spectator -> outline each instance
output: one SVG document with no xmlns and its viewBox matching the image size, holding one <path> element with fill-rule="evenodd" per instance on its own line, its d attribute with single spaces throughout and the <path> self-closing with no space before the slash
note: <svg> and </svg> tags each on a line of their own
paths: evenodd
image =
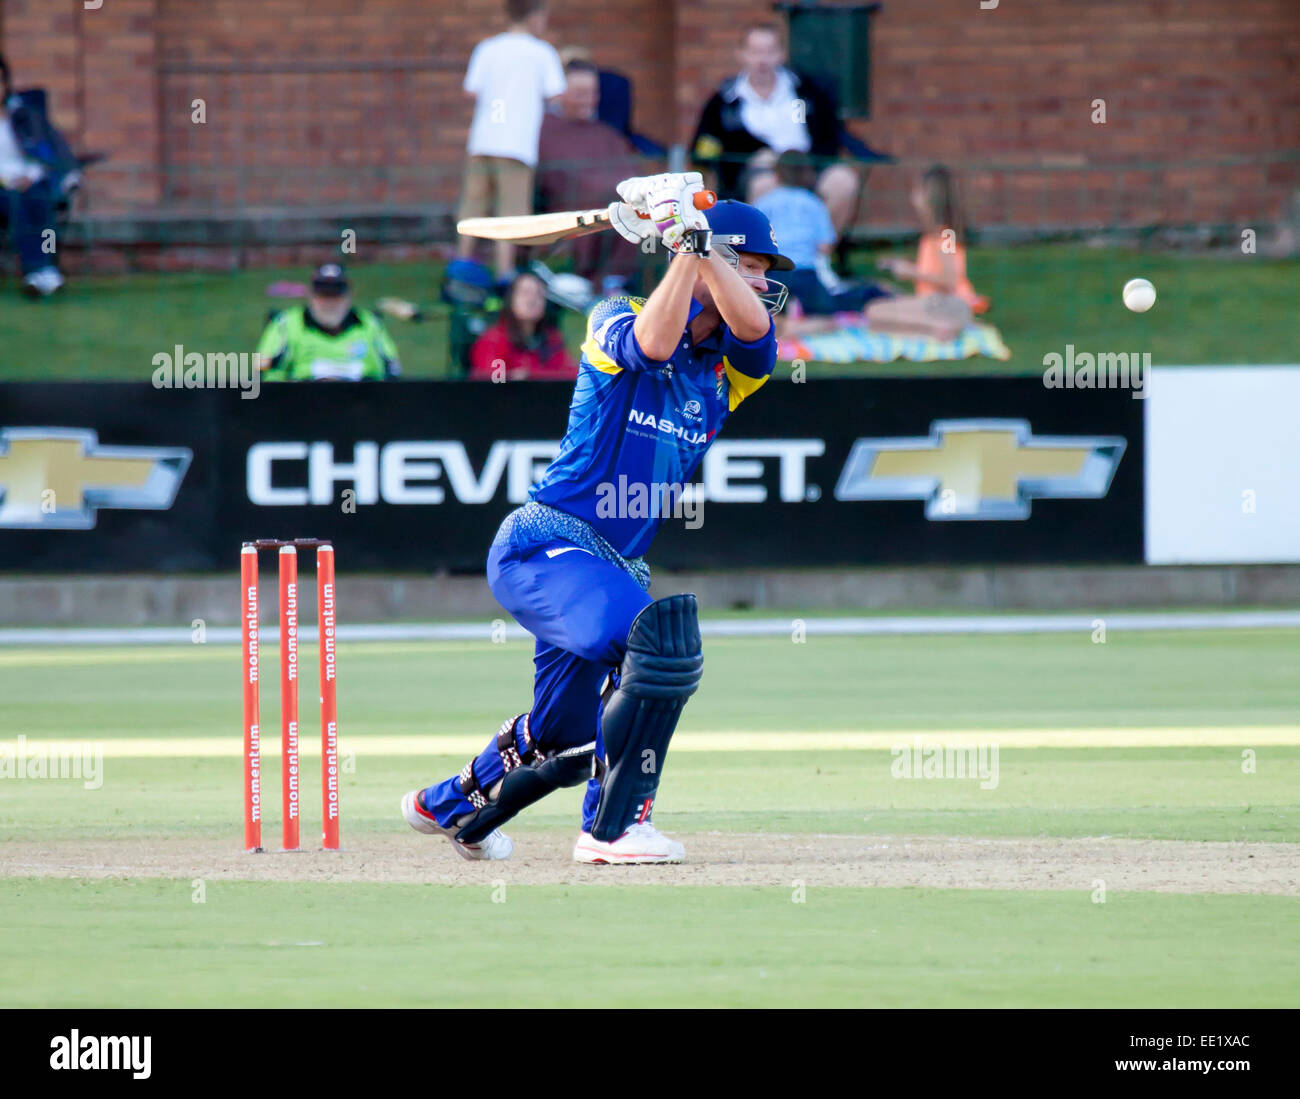
<svg viewBox="0 0 1300 1099">
<path fill-rule="evenodd" d="M 476 100 L 467 146 L 467 160 L 459 217 L 503 216 L 533 213 L 533 182 L 544 103 L 565 91 L 564 73 L 556 50 L 542 38 L 548 18 L 544 0 L 507 0 L 506 6 L 510 24 L 506 32 L 480 42 L 472 52 L 464 82 L 464 91 Z M 496 243 L 496 275 L 503 283 L 515 265 L 515 247 L 507 242 Z M 471 259 L 476 244 L 473 238 L 459 238 L 457 258 Z"/>
<path fill-rule="evenodd" d="M 472 346 L 470 379 L 482 381 L 546 380 L 571 380 L 577 377 L 577 367 L 565 348 L 559 327 L 547 316 L 545 286 L 537 276 L 526 271 L 515 276 L 506 292 L 503 310 L 496 323 L 479 337 Z"/>
<path fill-rule="evenodd" d="M 272 317 L 256 349 L 261 358 L 264 381 L 342 380 L 346 381 L 383 380 L 398 377 L 401 368 L 393 341 L 377 316 L 368 310 L 354 308 L 348 277 L 341 266 L 331 263 L 320 266 L 313 277 L 307 305 L 293 306 Z"/>
<path fill-rule="evenodd" d="M 667 154 L 666 148 L 653 140 L 632 130 L 633 92 L 631 81 L 621 73 L 596 68 L 597 88 L 596 118 L 624 136 L 639 155 L 663 161 Z M 585 47 L 570 45 L 560 49 L 560 57 L 567 71 L 570 61 L 579 60 L 594 64 L 592 52 Z"/>
<path fill-rule="evenodd" d="M 54 230 L 56 208 L 65 199 L 66 189 L 79 181 L 80 164 L 46 115 L 43 92 L 14 93 L 7 64 L 0 56 L 0 229 L 7 225 L 20 259 L 25 294 L 37 299 L 51 295 L 63 286 L 64 280 L 55 262 L 55 253 L 45 247 Z"/>
<path fill-rule="evenodd" d="M 775 163 L 778 185 L 765 193 L 754 203 L 768 218 L 785 254 L 795 265 L 795 269 L 782 276 L 791 296 L 796 299 L 805 315 L 814 316 L 861 310 L 868 301 L 886 293 L 873 284 L 852 283 L 839 279 L 831 267 L 831 253 L 837 238 L 826 204 L 813 190 L 816 174 L 810 160 L 800 153 L 784 152 Z"/>
<path fill-rule="evenodd" d="M 598 69 L 587 59 L 571 59 L 565 66 L 566 86 L 557 111 L 547 113 L 542 122 L 539 145 L 538 188 L 541 209 L 550 211 L 601 208 L 617 197 L 614 189 L 618 182 L 643 172 L 630 141 L 616 130 L 597 119 L 599 88 Z M 614 233 L 599 233 L 576 239 L 571 245 L 576 274 L 594 281 L 598 276 L 630 280 L 636 272 L 639 255 L 635 248 L 626 247 Z"/>
<path fill-rule="evenodd" d="M 840 127 L 834 99 L 814 82 L 784 67 L 786 58 L 781 29 L 773 23 L 751 25 L 744 33 L 739 53 L 741 73 L 725 81 L 704 106 L 691 147 L 694 162 L 717 173 L 716 187 L 721 197 L 740 198 L 752 203 L 778 183 L 772 170 L 776 157 L 787 150 L 807 154 L 823 162 L 837 159 L 841 146 Z M 842 162 L 825 164 L 814 187 L 826 204 L 837 234 L 852 222 L 860 190 L 859 176 L 851 165 Z"/>
<path fill-rule="evenodd" d="M 877 265 L 898 278 L 913 281 L 916 292 L 870 302 L 865 311 L 870 329 L 901 335 L 926 335 L 943 341 L 955 338 L 971 321 L 973 312 L 982 312 L 987 306 L 987 300 L 976 294 L 966 274 L 966 256 L 963 215 L 952 173 L 943 166 L 933 166 L 916 181 L 909 196 L 923 230 L 915 263 L 898 257 L 884 257 Z"/>
</svg>

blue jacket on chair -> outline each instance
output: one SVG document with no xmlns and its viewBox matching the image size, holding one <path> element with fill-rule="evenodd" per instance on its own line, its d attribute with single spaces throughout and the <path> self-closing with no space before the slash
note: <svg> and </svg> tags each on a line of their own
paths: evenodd
<svg viewBox="0 0 1300 1099">
<path fill-rule="evenodd" d="M 10 122 L 17 142 L 24 155 L 42 165 L 53 190 L 59 194 L 65 194 L 80 185 L 82 163 L 72 151 L 63 137 L 50 121 L 48 115 L 46 93 L 42 88 L 13 93 L 6 102 Z"/>
</svg>

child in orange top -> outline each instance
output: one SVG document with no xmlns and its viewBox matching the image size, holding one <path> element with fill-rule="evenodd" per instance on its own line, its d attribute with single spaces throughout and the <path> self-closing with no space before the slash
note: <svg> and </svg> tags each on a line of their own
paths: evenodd
<svg viewBox="0 0 1300 1099">
<path fill-rule="evenodd" d="M 973 311 L 983 311 L 987 303 L 975 291 L 967 278 L 963 219 L 952 174 L 941 165 L 927 169 L 914 186 L 909 197 L 923 228 L 916 263 L 896 257 L 884 257 L 877 265 L 898 278 L 914 281 L 915 293 L 871 301 L 865 310 L 869 329 L 893 334 L 929 336 L 941 340 L 952 340 L 970 323 Z"/>
</svg>

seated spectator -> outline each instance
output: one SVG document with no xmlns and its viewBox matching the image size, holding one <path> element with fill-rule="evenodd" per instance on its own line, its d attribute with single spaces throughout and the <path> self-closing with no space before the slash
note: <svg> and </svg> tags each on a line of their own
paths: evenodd
<svg viewBox="0 0 1300 1099">
<path fill-rule="evenodd" d="M 776 161 L 778 185 L 762 195 L 754 203 L 768 218 L 785 255 L 795 264 L 795 269 L 780 276 L 805 316 L 823 316 L 839 312 L 860 311 L 870 299 L 888 295 L 874 284 L 855 283 L 842 280 L 834 273 L 829 260 L 837 237 L 825 204 L 812 188 L 817 177 L 809 159 L 801 154 L 785 152 Z"/>
<path fill-rule="evenodd" d="M 307 305 L 293 306 L 273 316 L 258 345 L 264 381 L 342 380 L 346 381 L 383 380 L 398 377 L 401 369 L 394 343 L 377 315 L 365 309 L 355 309 L 347 276 L 341 266 L 331 263 L 320 266 L 313 275 Z"/>
<path fill-rule="evenodd" d="M 543 39 L 547 21 L 546 0 L 506 0 L 508 30 L 478 43 L 472 51 L 463 85 L 464 91 L 476 101 L 467 143 L 467 160 L 458 218 L 532 214 L 533 208 L 534 173 L 538 157 L 538 143 L 545 102 L 562 93 L 566 82 L 556 49 Z M 507 242 L 496 242 L 496 275 L 503 283 L 515 266 L 515 246 Z M 457 259 L 473 257 L 477 241 L 469 237 L 459 237 Z"/>
<path fill-rule="evenodd" d="M 24 293 L 35 299 L 51 295 L 63 286 L 64 280 L 56 265 L 56 252 L 47 248 L 55 227 L 55 211 L 66 195 L 66 189 L 79 181 L 80 163 L 47 117 L 43 92 L 14 93 L 7 64 L 0 56 L 0 229 L 7 225 L 20 259 Z"/>
<path fill-rule="evenodd" d="M 577 377 L 577 367 L 566 349 L 558 326 L 548 318 L 544 283 L 536 276 L 526 271 L 515 276 L 506 293 L 503 309 L 496 323 L 476 339 L 470 353 L 471 363 L 470 379 L 482 381 L 549 380 L 571 380 Z"/>
<path fill-rule="evenodd" d="M 860 176 L 849 163 L 833 162 L 840 153 L 841 130 L 834 99 L 815 82 L 784 67 L 786 57 L 781 30 L 777 25 L 762 23 L 746 29 L 738 55 L 742 72 L 724 82 L 704 106 L 692 144 L 692 156 L 697 166 L 714 171 L 718 196 L 754 202 L 777 182 L 771 169 L 777 156 L 786 151 L 805 153 L 825 164 L 814 187 L 826 204 L 837 234 L 850 224 L 855 214 L 860 190 Z"/>
<path fill-rule="evenodd" d="M 558 111 L 548 113 L 543 119 L 539 141 L 538 186 L 539 209 L 543 211 L 576 210 L 603 207 L 616 198 L 615 187 L 621 180 L 644 173 L 631 144 L 621 133 L 597 119 L 599 97 L 598 70 L 590 61 L 575 57 L 565 67 L 566 88 L 558 102 Z M 594 281 L 599 277 L 617 277 L 629 281 L 636 272 L 639 253 L 612 233 L 599 233 L 576 239 L 571 245 L 576 274 Z"/>
<path fill-rule="evenodd" d="M 652 139 L 632 131 L 633 91 L 631 82 L 624 74 L 596 67 L 598 84 L 597 91 L 596 118 L 625 137 L 639 155 L 662 161 L 667 157 L 667 148 Z M 567 71 L 570 61 L 579 60 L 595 64 L 592 52 L 585 47 L 569 45 L 560 49 L 560 57 Z"/>
<path fill-rule="evenodd" d="M 943 166 L 933 166 L 916 181 L 909 197 L 923 229 L 915 263 L 898 257 L 884 257 L 877 265 L 900 279 L 913 281 L 915 292 L 869 302 L 866 311 L 868 326 L 873 330 L 902 335 L 925 335 L 941 340 L 954 339 L 971 321 L 973 312 L 984 312 L 988 301 L 976 293 L 967 277 L 964 220 L 953 175 Z"/>
</svg>

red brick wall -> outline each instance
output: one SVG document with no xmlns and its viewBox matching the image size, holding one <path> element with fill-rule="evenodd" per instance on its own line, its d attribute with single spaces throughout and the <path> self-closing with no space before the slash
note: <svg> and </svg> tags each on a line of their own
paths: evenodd
<svg viewBox="0 0 1300 1099">
<path fill-rule="evenodd" d="M 244 0 L 210 0 L 198 10 L 191 0 L 159 0 L 158 34 L 163 65 L 164 156 L 168 169 L 168 198 L 174 201 L 214 200 L 223 205 L 416 202 L 429 200 L 430 184 L 454 167 L 464 147 L 465 105 L 459 88 L 466 57 L 484 25 L 459 9 L 433 20 L 426 5 L 398 0 Z M 194 100 L 203 99 L 207 122 L 197 126 L 192 120 Z"/>
<path fill-rule="evenodd" d="M 111 0 L 95 10 L 87 10 L 81 0 L 3 0 L 2 45 L 18 88 L 39 84 L 50 92 L 53 114 L 77 150 L 110 152 L 115 166 L 107 174 L 107 199 L 114 205 L 152 205 L 159 195 L 156 171 L 160 137 L 157 103 L 157 0 Z"/>
<path fill-rule="evenodd" d="M 18 88 L 33 84 L 45 86 L 50 93 L 56 117 L 73 138 L 80 135 L 82 124 L 80 91 L 81 81 L 79 45 L 79 24 L 81 5 L 77 0 L 0 0 L 0 51 L 5 53 Z"/>
<path fill-rule="evenodd" d="M 902 155 L 953 162 L 1048 163 L 1059 166 L 1144 163 L 1170 166 L 1152 173 L 1103 171 L 1014 174 L 968 172 L 968 192 L 977 222 L 1233 221 L 1275 215 L 1287 187 L 1300 183 L 1294 166 L 1270 181 L 1251 168 L 1181 169 L 1190 162 L 1300 150 L 1300 5 L 1293 0 L 1155 0 L 1036 0 L 1031 4 L 1005 0 L 992 12 L 964 0 L 915 0 L 909 4 L 886 3 L 876 23 L 873 139 Z M 1092 100 L 1105 99 L 1107 124 L 1091 122 Z"/>
<path fill-rule="evenodd" d="M 1289 0 L 1003 0 L 996 11 L 981 11 L 976 0 L 886 0 L 873 31 L 873 118 L 853 128 L 878 146 L 916 162 L 940 159 L 963 168 L 974 222 L 1104 224 L 1118 220 L 1229 221 L 1270 217 L 1298 178 L 1295 167 L 1198 167 L 1194 162 L 1300 150 L 1300 2 Z M 472 44 L 505 25 L 495 0 L 112 0 L 89 12 L 79 0 L 0 0 L 0 40 L 21 85 L 42 84 L 52 91 L 55 115 L 79 148 L 109 151 L 113 159 L 94 175 L 96 209 L 163 203 L 415 202 L 454 195 L 470 108 L 459 87 Z M 732 70 L 739 28 L 772 12 L 769 0 L 552 0 L 551 41 L 589 47 L 601 64 L 626 72 L 636 83 L 635 127 L 663 142 L 688 140 L 702 99 Z M 864 218 L 878 224 L 907 224 L 905 169 L 875 169 Z M 1018 173 L 983 169 L 979 162 L 1049 166 L 1053 169 Z M 208 122 L 202 127 L 190 123 L 191 100 L 207 101 Z M 1108 122 L 1091 123 L 1091 101 L 1106 99 Z M 1156 165 L 1149 171 L 1090 165 Z"/>
<path fill-rule="evenodd" d="M 284 201 L 386 203 L 453 199 L 461 183 L 460 165 L 472 106 L 460 88 L 474 43 L 506 26 L 496 3 L 431 4 L 400 0 L 290 0 L 211 0 L 198 10 L 191 0 L 160 0 L 159 36 L 164 68 L 164 155 L 171 168 L 169 197 L 176 200 L 211 197 L 223 202 Z M 637 78 L 638 114 L 649 132 L 666 141 L 672 137 L 671 117 L 653 106 L 667 95 L 671 79 L 671 12 L 651 0 L 606 0 L 597 25 L 581 3 L 556 3 L 548 36 L 557 46 L 578 45 L 591 49 L 603 65 L 632 72 Z M 207 102 L 207 123 L 202 128 L 189 121 L 194 98 Z M 218 183 L 190 168 L 221 165 Z M 620 27 L 617 37 L 605 38 L 610 26 Z"/>
<path fill-rule="evenodd" d="M 81 140 L 87 148 L 111 151 L 129 165 L 140 165 L 144 170 L 131 170 L 114 177 L 114 200 L 125 205 L 149 205 L 157 200 L 160 182 L 154 169 L 158 160 L 162 135 L 158 106 L 158 41 L 156 32 L 157 0 L 106 0 L 100 9 L 80 12 Z"/>
<path fill-rule="evenodd" d="M 983 11 L 975 0 L 886 0 L 872 24 L 872 118 L 850 127 L 875 146 L 911 161 L 962 165 L 973 222 L 987 224 L 1111 224 L 1117 222 L 1239 221 L 1274 216 L 1287 192 L 1300 184 L 1297 168 L 1190 167 L 1188 162 L 1300 151 L 1300 2 L 1292 0 L 1032 0 L 1003 0 L 995 10 Z M 688 141 L 703 95 L 734 69 L 734 39 L 744 24 L 771 16 L 767 0 L 711 0 L 706 4 L 677 4 L 678 137 Z M 864 216 L 878 225 L 906 225 L 912 220 L 905 198 L 910 167 L 873 169 Z M 1050 165 L 1053 170 L 1021 173 L 979 170 L 977 163 Z M 1159 171 L 1077 170 L 1085 165 L 1159 164 Z M 1091 122 L 1093 99 L 1106 100 L 1107 123 Z"/>
</svg>

